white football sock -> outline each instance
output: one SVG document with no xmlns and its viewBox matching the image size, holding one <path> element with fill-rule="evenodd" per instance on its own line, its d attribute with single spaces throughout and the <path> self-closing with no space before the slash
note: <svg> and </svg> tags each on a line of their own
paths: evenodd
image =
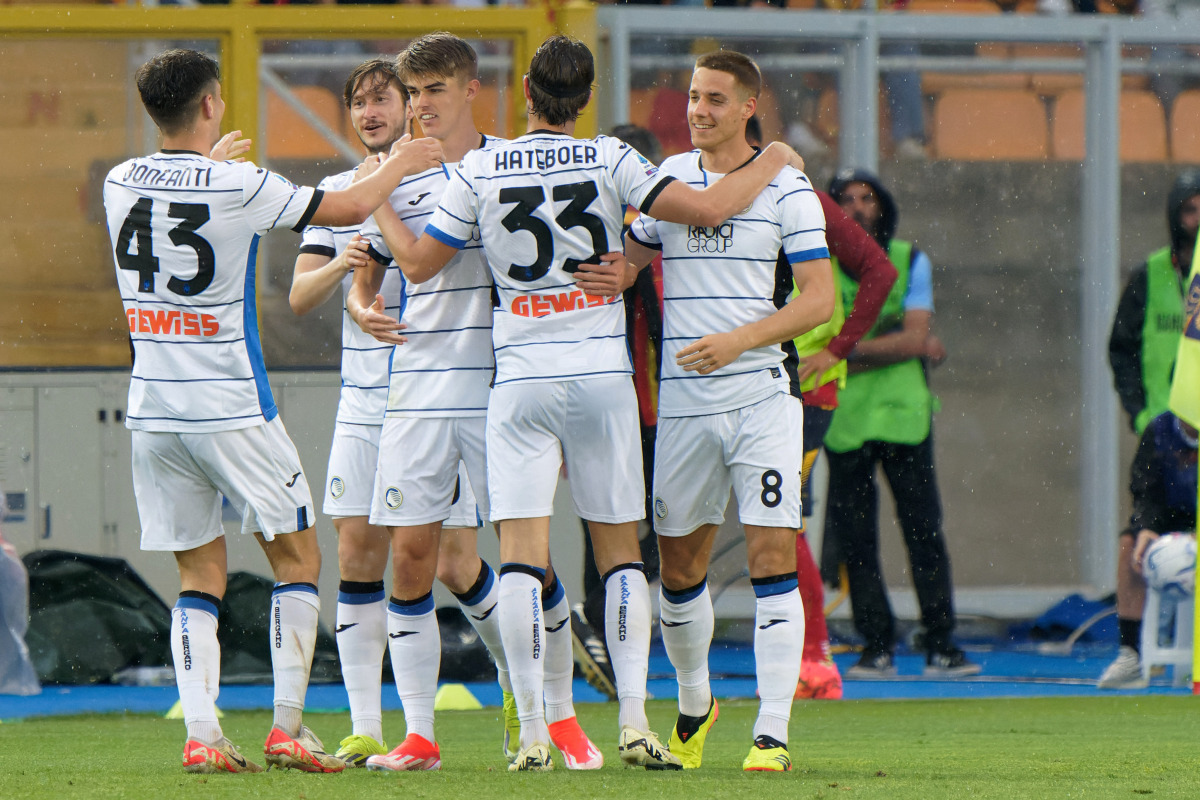
<svg viewBox="0 0 1200 800">
<path fill-rule="evenodd" d="M 217 635 L 218 619 L 217 597 L 198 592 L 186 592 L 181 594 L 172 612 L 171 646 L 177 685 L 188 738 L 208 744 L 216 744 L 223 735 L 217 716 L 216 700 L 219 692 L 220 662 L 220 647 Z"/>
<path fill-rule="evenodd" d="M 541 598 L 543 570 L 523 564 L 504 564 L 501 570 L 499 605 L 496 613 L 500 615 L 500 624 L 511 683 L 521 725 L 521 749 L 538 742 L 548 743 L 550 739 L 544 713 L 543 696 L 544 679 L 543 672 L 546 645 Z"/>
<path fill-rule="evenodd" d="M 676 593 L 662 586 L 660 597 L 660 617 L 662 637 L 667 654 L 677 673 L 680 713 L 701 718 L 709 713 L 712 698 L 709 680 L 708 657 L 715 624 L 711 598 L 705 578 L 701 583 Z"/>
<path fill-rule="evenodd" d="M 341 581 L 339 591 L 335 634 L 343 678 L 349 701 L 353 734 L 370 736 L 378 741 L 383 742 L 381 712 L 381 676 L 383 655 L 387 644 L 387 607 L 383 581 L 365 583 Z"/>
<path fill-rule="evenodd" d="M 605 622 L 605 633 L 619 701 L 619 726 L 633 726 L 640 731 L 650 730 L 645 710 L 651 617 L 648 585 L 641 563 L 622 565 L 610 571 L 605 580 L 606 599 Z"/>
<path fill-rule="evenodd" d="M 387 616 L 389 648 L 396 688 L 404 709 L 407 733 L 420 735 L 430 742 L 434 742 L 434 702 L 436 694 L 441 652 L 440 631 L 434 607 L 432 592 L 413 601 L 402 601 L 393 597 L 389 603 Z"/>
<path fill-rule="evenodd" d="M 320 605 L 316 587 L 308 583 L 278 584 L 272 592 L 269 629 L 274 681 L 274 725 L 293 738 L 299 734 L 315 643 Z"/>
<path fill-rule="evenodd" d="M 573 689 L 574 663 L 570 624 L 570 610 L 564 588 L 555 576 L 548 590 L 543 592 L 542 600 L 545 618 L 546 644 L 544 667 L 544 683 L 545 717 L 548 725 L 575 716 L 573 705 Z"/>
<path fill-rule="evenodd" d="M 804 634 L 804 608 L 798 592 L 795 574 L 751 580 L 757 596 L 754 646 L 758 695 L 760 699 L 760 711 L 753 730 L 753 736 L 767 735 L 787 745 L 790 713 L 799 676 Z"/>
<path fill-rule="evenodd" d="M 499 597 L 499 581 L 495 573 L 487 563 L 481 559 L 480 575 L 475 584 L 465 593 L 456 597 L 463 612 L 487 648 L 496 665 L 498 681 L 503 691 L 511 693 L 511 683 L 509 678 L 500 629 L 499 615 L 496 611 Z"/>
</svg>

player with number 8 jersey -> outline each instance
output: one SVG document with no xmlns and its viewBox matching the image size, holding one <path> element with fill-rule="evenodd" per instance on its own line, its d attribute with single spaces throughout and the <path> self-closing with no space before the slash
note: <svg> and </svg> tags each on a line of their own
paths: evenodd
<svg viewBox="0 0 1200 800">
<path fill-rule="evenodd" d="M 796 155 L 774 144 L 756 164 L 709 190 L 696 190 L 665 176 L 627 145 L 609 138 L 574 139 L 575 121 L 588 102 L 595 73 L 591 52 L 580 42 L 558 34 L 541 43 L 523 83 L 529 114 L 529 132 L 510 143 L 466 154 L 420 240 L 404 231 L 392 253 L 411 282 L 420 283 L 436 275 L 467 242 L 476 225 L 499 293 L 493 335 L 497 374 L 487 416 L 487 466 L 492 519 L 499 524 L 502 562 L 499 609 L 502 634 L 521 725 L 520 752 L 511 770 L 546 770 L 557 709 L 543 699 L 543 677 L 551 662 L 543 661 L 542 640 L 548 631 L 538 591 L 549 560 L 549 522 L 560 467 L 565 465 L 578 515 L 587 521 L 598 568 L 606 579 L 606 630 L 619 697 L 619 751 L 624 762 L 653 769 L 680 768 L 680 763 L 649 730 L 644 707 L 650 624 L 649 596 L 636 535 L 636 523 L 645 513 L 637 410 L 626 344 L 623 306 L 617 301 L 583 293 L 577 285 L 592 263 L 620 259 L 620 229 L 627 203 L 662 218 L 698 225 L 718 225 L 748 203 Z"/>
</svg>

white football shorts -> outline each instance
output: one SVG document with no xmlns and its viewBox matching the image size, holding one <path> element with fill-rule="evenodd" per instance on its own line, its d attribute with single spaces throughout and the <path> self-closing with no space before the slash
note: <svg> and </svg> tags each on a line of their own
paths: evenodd
<svg viewBox="0 0 1200 800">
<path fill-rule="evenodd" d="M 802 435 L 803 411 L 800 399 L 780 392 L 750 406 L 712 415 L 660 418 L 658 424 L 653 483 L 654 531 L 663 536 L 686 536 L 704 524 L 721 524 L 732 487 L 739 505 L 739 520 L 745 525 L 798 529 L 801 520 L 800 473 L 803 458 Z"/>
<path fill-rule="evenodd" d="M 381 425 L 360 424 L 336 422 L 328 464 L 323 510 L 325 514 L 335 518 L 360 517 L 369 515 L 374 487 Z"/>
<path fill-rule="evenodd" d="M 266 539 L 309 528 L 315 520 L 313 500 L 295 448 L 279 417 L 267 423 L 237 430 L 205 433 L 175 433 L 132 430 L 132 453 L 134 489 L 142 529 L 141 546 L 142 550 L 183 551 L 197 548 L 222 536 L 221 495 L 242 515 L 242 533 L 261 532 Z"/>
<path fill-rule="evenodd" d="M 371 524 L 391 526 L 413 526 L 442 521 L 445 528 L 476 528 L 480 523 L 480 515 L 487 519 L 487 483 L 484 447 L 485 417 L 459 418 L 431 417 L 398 417 L 385 419 L 380 437 L 378 466 L 376 472 L 370 515 Z"/>
<path fill-rule="evenodd" d="M 607 523 L 636 521 L 645 518 L 645 493 L 637 402 L 633 384 L 628 375 L 571 381 L 504 384 L 493 389 L 488 411 L 487 448 L 492 520 L 550 517 L 560 469 L 564 461 L 577 515 L 586 520 Z"/>
</svg>

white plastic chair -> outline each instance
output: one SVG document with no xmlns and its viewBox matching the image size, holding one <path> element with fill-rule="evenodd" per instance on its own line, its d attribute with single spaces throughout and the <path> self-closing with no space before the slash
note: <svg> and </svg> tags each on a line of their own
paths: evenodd
<svg viewBox="0 0 1200 800">
<path fill-rule="evenodd" d="M 1177 602 L 1174 614 L 1174 633 L 1171 645 L 1160 645 L 1160 616 L 1163 612 L 1161 591 L 1147 589 L 1141 629 L 1140 656 L 1143 676 L 1149 678 L 1152 668 L 1156 666 L 1173 666 L 1173 685 L 1178 686 L 1187 686 L 1192 672 L 1193 643 L 1194 597 L 1185 596 Z"/>
</svg>

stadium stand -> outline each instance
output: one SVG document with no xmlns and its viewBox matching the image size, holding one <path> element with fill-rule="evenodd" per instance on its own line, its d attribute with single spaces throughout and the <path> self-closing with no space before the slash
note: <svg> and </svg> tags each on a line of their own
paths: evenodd
<svg viewBox="0 0 1200 800">
<path fill-rule="evenodd" d="M 1048 129 L 1044 104 L 1032 91 L 1021 89 L 989 89 L 954 89 L 943 92 L 937 101 L 933 117 L 932 140 L 933 151 L 936 158 L 974 161 L 1007 160 L 1039 160 L 1047 157 Z"/>
<path fill-rule="evenodd" d="M 337 156 L 337 149 L 299 113 L 274 91 L 267 91 L 267 157 L 273 159 L 318 159 L 333 158 Z M 338 98 L 328 89 L 318 86 L 297 86 L 290 89 L 304 105 L 336 132 L 342 133 L 344 113 Z"/>
<path fill-rule="evenodd" d="M 1121 92 L 1120 105 L 1120 157 L 1123 162 L 1159 162 L 1167 160 L 1167 134 L 1165 114 L 1157 97 L 1149 91 L 1129 90 Z M 1068 90 L 1061 94 L 1054 103 L 1051 148 L 1052 157 L 1059 160 L 1082 161 L 1085 153 L 1084 94 L 1082 90 Z"/>
<path fill-rule="evenodd" d="M 1174 162 L 1181 163 L 1200 164 L 1200 90 L 1193 89 L 1184 91 L 1177 95 L 1172 106 L 1170 131 L 1171 157 Z"/>
</svg>

